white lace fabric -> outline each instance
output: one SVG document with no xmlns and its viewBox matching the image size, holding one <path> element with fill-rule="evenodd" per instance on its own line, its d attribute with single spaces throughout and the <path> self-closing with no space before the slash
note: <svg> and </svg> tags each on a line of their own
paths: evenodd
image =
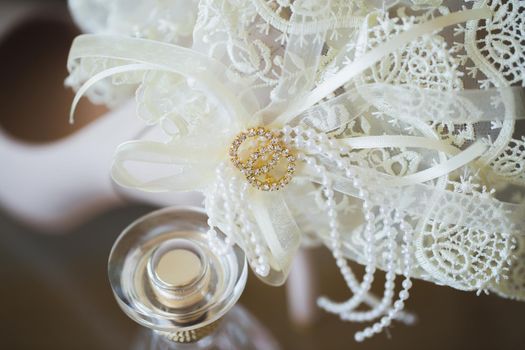
<svg viewBox="0 0 525 350">
<path fill-rule="evenodd" d="M 403 312 L 413 277 L 467 291 L 494 292 L 505 297 L 525 300 L 524 238 L 525 142 L 514 126 L 525 117 L 523 101 L 525 62 L 525 2 L 517 0 L 465 1 L 463 10 L 453 12 L 440 1 L 372 1 L 202 0 L 187 7 L 196 19 L 165 17 L 168 8 L 176 13 L 177 2 L 136 0 L 152 15 L 138 19 L 131 13 L 115 10 L 126 24 L 116 37 L 117 30 L 76 38 L 69 59 L 70 84 L 82 94 L 89 92 L 105 103 L 115 102 L 124 89 L 136 90 L 138 117 L 164 131 L 165 139 L 129 141 L 118 148 L 112 173 L 119 184 L 149 191 L 203 191 L 210 223 L 210 244 L 219 251 L 229 244 L 240 244 L 255 272 L 272 285 L 284 283 L 294 254 L 302 242 L 325 244 L 332 252 L 352 297 L 340 304 L 321 297 L 318 305 L 347 321 L 376 322 L 354 335 L 360 341 L 388 327 L 394 319 L 410 323 L 410 316 Z M 277 191 L 259 191 L 231 163 L 227 152 L 236 135 L 254 127 L 263 127 L 280 134 L 299 164 L 290 184 Z M 374 297 L 370 292 L 377 269 L 386 271 L 383 297 Z M 348 259 L 366 266 L 361 281 L 349 267 Z M 216 234 L 218 228 L 228 235 L 224 241 Z M 402 275 L 399 291 L 395 293 L 397 275 Z M 180 42 L 192 32 L 192 41 Z M 169 34 L 159 28 L 171 28 Z M 136 25 L 139 32 L 128 30 Z"/>
</svg>

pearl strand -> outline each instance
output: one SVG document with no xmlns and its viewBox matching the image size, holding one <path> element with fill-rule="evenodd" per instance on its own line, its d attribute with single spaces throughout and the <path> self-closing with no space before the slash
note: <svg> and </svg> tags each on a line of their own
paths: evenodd
<svg viewBox="0 0 525 350">
<path fill-rule="evenodd" d="M 411 235 L 409 231 L 412 229 L 406 226 L 404 221 L 399 219 L 399 213 L 395 212 L 396 218 L 400 223 L 402 231 L 404 232 L 405 254 L 405 269 L 404 273 L 405 279 L 402 283 L 403 288 L 399 294 L 399 300 L 394 303 L 394 309 L 390 310 L 389 313 L 378 322 L 380 326 L 374 324 L 371 328 L 373 333 L 370 333 L 370 330 L 364 332 L 363 336 L 370 336 L 374 333 L 379 333 L 385 327 L 389 325 L 394 318 L 402 311 L 404 304 L 404 300 L 408 299 L 408 290 L 411 286 L 410 276 L 411 262 L 410 264 L 411 255 L 408 249 L 411 238 L 407 239 L 407 235 Z M 363 314 L 359 312 L 346 313 L 346 316 L 357 321 L 365 321 L 373 319 L 379 316 L 389 304 L 394 294 L 395 266 L 391 266 L 387 272 L 387 277 L 392 282 L 384 282 L 389 284 L 385 291 L 385 302 L 381 305 L 377 306 L 376 311 L 369 314 Z M 349 167 L 344 167 L 344 162 L 340 154 L 329 151 L 325 146 L 323 150 L 329 159 L 335 162 L 340 169 L 344 168 L 345 174 L 348 178 L 354 177 L 354 186 L 359 189 L 361 198 L 363 198 L 363 208 L 365 212 L 365 218 L 369 224 L 373 219 L 373 213 L 366 210 L 368 205 L 368 199 L 364 190 L 355 182 L 357 174 L 353 174 Z M 327 139 L 326 135 L 322 134 L 318 139 L 323 146 L 327 145 Z M 331 139 L 328 143 L 332 148 L 337 145 Z M 409 323 L 413 321 L 413 317 L 405 317 Z M 309 136 L 316 132 L 310 129 Z M 361 334 L 356 334 L 356 338 L 361 338 Z M 342 306 L 349 306 L 346 301 Z M 331 306 L 340 306 L 332 304 Z M 368 213 L 370 217 L 366 217 Z M 393 240 L 390 241 L 395 244 Z"/>
<path fill-rule="evenodd" d="M 405 300 L 409 299 L 409 289 L 411 288 L 412 284 L 410 277 L 412 268 L 412 253 L 410 248 L 412 243 L 412 227 L 409 227 L 403 219 L 397 210 L 395 212 L 395 220 L 400 223 L 400 227 L 403 232 L 403 244 L 404 266 L 404 272 L 403 270 L 404 279 L 402 283 L 402 289 L 399 293 L 398 300 L 394 303 L 394 307 L 388 311 L 387 315 L 383 316 L 380 321 L 369 327 L 355 334 L 355 340 L 359 342 L 363 341 L 365 338 L 369 338 L 375 334 L 380 333 L 385 328 L 389 326 L 394 318 L 403 310 Z"/>
<path fill-rule="evenodd" d="M 383 219 L 384 228 L 387 232 L 386 238 L 388 246 L 387 247 L 387 264 L 385 280 L 383 297 L 380 303 L 379 303 L 370 310 L 362 312 L 357 311 L 352 313 L 345 313 L 341 315 L 342 320 L 363 322 L 375 319 L 384 314 L 385 310 L 391 305 L 394 294 L 396 273 L 396 250 L 397 246 L 396 241 L 396 232 L 392 225 L 390 213 L 385 213 L 384 207 L 380 207 L 380 215 Z"/>
<path fill-rule="evenodd" d="M 209 217 L 208 222 L 209 229 L 207 235 L 209 247 L 217 254 L 222 255 L 226 253 L 234 243 L 230 235 L 235 234 L 234 230 L 233 219 L 231 215 L 229 198 L 226 195 L 223 172 L 224 168 L 224 163 L 220 163 L 216 170 L 216 181 L 205 202 L 207 212 Z M 215 219 L 218 215 L 216 194 L 219 193 L 225 208 L 226 224 L 226 230 L 229 234 L 222 241 L 218 238 L 216 230 L 218 224 Z"/>
<path fill-rule="evenodd" d="M 354 185 L 360 191 L 360 196 L 363 200 L 363 207 L 367 223 L 365 229 L 365 234 L 367 238 L 366 254 L 367 258 L 367 262 L 364 275 L 361 284 L 358 283 L 341 250 L 341 241 L 337 226 L 338 226 L 335 207 L 335 201 L 333 201 L 333 190 L 327 188 L 327 180 L 326 169 L 314 163 L 313 158 L 308 157 L 304 159 L 309 165 L 313 166 L 322 178 L 322 185 L 331 196 L 331 198 L 327 195 L 328 214 L 330 222 L 330 226 L 332 243 L 332 253 L 346 283 L 354 294 L 349 300 L 341 304 L 334 303 L 325 298 L 320 298 L 318 304 L 322 308 L 329 312 L 339 314 L 350 311 L 358 306 L 362 303 L 371 287 L 375 270 L 374 240 L 372 227 L 374 216 L 368 203 L 368 194 L 361 184 L 355 173 L 353 173 L 349 167 L 345 167 L 345 162 L 339 154 L 332 149 L 339 145 L 332 139 L 328 139 L 325 133 L 318 133 L 310 129 L 304 130 L 299 126 L 293 128 L 285 127 L 283 130 L 285 141 L 294 142 L 297 148 L 303 148 L 312 153 L 324 153 L 327 158 L 335 162 L 339 168 L 345 168 L 346 176 L 353 179 Z M 292 137 L 292 133 L 295 133 L 295 137 Z"/>
<path fill-rule="evenodd" d="M 390 306 L 392 301 L 395 287 L 396 267 L 394 263 L 395 252 L 397 245 L 395 241 L 395 233 L 388 218 L 388 222 L 384 225 L 390 228 L 388 241 L 389 243 L 389 251 L 387 271 L 385 285 L 385 290 L 383 298 L 380 302 L 373 296 L 368 293 L 364 293 L 363 301 L 374 308 L 373 310 L 362 312 L 345 312 L 342 318 L 357 321 L 368 321 L 378 317 Z M 306 130 L 306 132 L 299 127 L 294 128 L 286 127 L 283 130 L 285 142 L 293 142 L 298 146 L 306 148 L 314 153 L 325 153 L 328 159 L 336 163 L 337 167 L 345 171 L 345 175 L 349 178 L 356 178 L 349 168 L 344 166 L 349 163 L 343 160 L 340 154 L 346 154 L 348 149 L 339 148 L 339 153 L 332 151 L 337 145 L 334 139 L 329 139 L 323 134 L 317 138 L 318 143 L 314 142 L 313 138 L 319 134 L 312 130 Z M 388 316 L 383 317 L 378 324 L 371 327 L 372 332 L 378 333 L 394 319 L 400 320 L 407 324 L 414 323 L 414 316 L 403 312 L 401 306 L 403 305 L 397 301 L 395 308 L 396 312 L 389 312 Z M 403 280 L 403 289 L 400 293 L 400 298 L 408 298 L 408 289 L 412 283 Z M 357 283 L 353 274 L 346 276 L 347 283 L 354 293 Z M 354 186 L 360 190 L 360 194 L 365 203 L 364 208 L 369 208 L 365 197 L 367 193 L 363 191 L 359 184 L 354 182 Z M 368 223 L 373 220 L 373 214 L 369 209 L 366 214 Z M 341 306 L 334 303 L 328 303 L 335 307 L 331 312 L 340 313 L 339 310 L 334 309 Z M 319 143 L 324 146 L 328 143 L 331 149 L 325 147 L 320 147 Z M 371 335 L 370 331 L 365 331 L 363 335 Z M 362 339 L 361 333 L 355 337 Z M 405 245 L 409 242 L 405 236 Z M 382 211 L 382 217 L 387 217 Z M 295 138 L 291 134 L 296 133 Z M 308 139 L 304 138 L 305 133 Z M 405 262 L 408 260 L 405 255 Z M 338 261 L 339 266 L 342 261 Z"/>
<path fill-rule="evenodd" d="M 254 226 L 246 214 L 246 211 L 251 212 L 251 207 L 246 199 L 248 188 L 248 183 L 243 182 L 239 189 L 239 179 L 233 174 L 225 174 L 226 168 L 225 164 L 221 163 L 216 170 L 217 180 L 216 190 L 220 195 L 220 199 L 224 204 L 224 215 L 226 219 L 226 230 L 229 234 L 222 245 L 217 252 L 224 254 L 234 243 L 230 235 L 236 237 L 238 241 L 242 243 L 246 255 L 254 271 L 260 275 L 265 276 L 268 274 L 270 269 L 268 261 L 269 260 L 258 237 Z M 227 187 L 225 180 L 227 175 L 229 180 Z M 212 220 L 210 224 L 216 224 Z M 237 217 L 233 216 L 236 212 Z"/>
<path fill-rule="evenodd" d="M 247 198 L 248 188 L 249 184 L 247 182 L 243 182 L 240 189 L 232 188 L 230 190 L 232 196 L 237 197 L 234 202 L 237 204 L 236 210 L 238 213 L 239 219 L 239 223 L 245 244 L 247 250 L 253 253 L 250 258 L 250 264 L 256 273 L 262 276 L 267 276 L 270 270 L 269 261 L 266 251 L 261 243 L 255 227 L 247 214 L 251 212 L 252 208 Z"/>
</svg>

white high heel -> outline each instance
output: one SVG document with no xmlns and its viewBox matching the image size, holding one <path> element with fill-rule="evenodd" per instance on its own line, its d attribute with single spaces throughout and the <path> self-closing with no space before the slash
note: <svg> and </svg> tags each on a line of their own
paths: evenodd
<svg viewBox="0 0 525 350">
<path fill-rule="evenodd" d="M 0 160 L 3 165 L 0 174 L 0 204 L 13 214 L 27 223 L 39 226 L 44 229 L 61 230 L 77 224 L 98 212 L 123 203 L 109 176 L 113 153 L 117 145 L 133 138 L 143 129 L 143 124 L 134 115 L 134 105 L 129 103 L 103 116 L 67 138 L 47 145 L 31 145 L 15 140 L 0 130 Z M 200 195 L 195 193 L 171 194 L 149 194 L 137 191 L 119 189 L 125 196 L 129 196 L 141 201 L 167 205 L 181 204 L 200 205 L 202 201 Z"/>
<path fill-rule="evenodd" d="M 125 141 L 133 139 L 144 128 L 144 124 L 137 119 L 133 103 L 129 102 L 84 126 L 67 127 L 67 108 L 71 101 L 65 94 L 73 94 L 64 88 L 64 95 L 60 98 L 67 107 L 52 113 L 36 103 L 30 118 L 16 113 L 19 109 L 16 105 L 10 110 L 6 104 L 0 104 L 0 115 L 5 121 L 0 120 L 0 206 L 25 223 L 38 226 L 42 230 L 62 231 L 80 223 L 96 213 L 124 203 L 123 196 L 152 203 L 164 205 L 186 204 L 191 205 L 199 205 L 203 202 L 201 196 L 195 193 L 179 194 L 149 194 L 131 190 L 117 189 L 109 177 L 113 153 L 117 145 Z M 0 41 L 5 42 L 10 39 L 9 35 L 14 27 L 21 27 L 21 23 L 31 24 L 32 19 L 63 23 L 65 29 L 72 28 L 65 7 L 58 11 L 50 11 L 57 6 L 24 5 L 14 3 L 0 4 Z M 44 143 L 30 143 L 31 137 L 13 132 L 13 125 L 17 124 L 34 135 L 33 129 L 28 127 L 31 120 L 45 119 L 45 123 L 61 122 L 65 126 L 61 132 L 51 131 L 61 137 L 44 137 L 37 140 L 51 140 Z M 52 87 L 43 83 L 36 95 L 47 95 L 45 102 L 49 103 L 51 92 Z M 84 110 L 82 120 L 92 120 L 95 112 Z M 37 65 L 42 57 L 37 54 L 29 53 Z M 46 133 L 41 125 L 35 127 L 39 133 Z M 19 96 L 25 91 L 15 91 L 12 96 Z M 25 104 L 33 104 L 29 97 Z M 25 45 L 31 45 L 24 40 L 20 40 Z M 47 112 L 47 116 L 42 116 L 42 111 Z M 29 85 L 27 89 L 36 88 Z M 61 101 L 53 100 L 55 104 Z M 38 37 L 33 40 L 42 40 Z M 32 78 L 38 80 L 39 76 Z"/>
</svg>

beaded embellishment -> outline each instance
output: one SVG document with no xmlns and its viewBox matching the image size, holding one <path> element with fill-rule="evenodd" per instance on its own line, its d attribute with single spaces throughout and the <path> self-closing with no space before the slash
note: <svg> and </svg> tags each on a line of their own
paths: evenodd
<svg viewBox="0 0 525 350">
<path fill-rule="evenodd" d="M 241 171 L 251 185 L 260 190 L 265 191 L 273 191 L 281 189 L 288 184 L 291 180 L 296 168 L 295 157 L 290 151 L 286 144 L 282 140 L 282 134 L 279 132 L 273 132 L 263 127 L 249 128 L 248 130 L 237 135 L 230 148 L 230 158 L 235 167 Z"/>
</svg>

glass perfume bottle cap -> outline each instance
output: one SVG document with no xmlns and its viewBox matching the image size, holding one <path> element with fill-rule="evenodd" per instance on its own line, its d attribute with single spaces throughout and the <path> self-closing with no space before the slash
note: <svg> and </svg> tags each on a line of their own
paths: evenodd
<svg viewBox="0 0 525 350">
<path fill-rule="evenodd" d="M 182 248 L 177 248 L 163 252 L 160 258 L 158 251 L 153 254 L 154 259 L 150 260 L 156 262 L 151 264 L 153 274 L 152 278 L 162 285 L 174 289 L 180 288 L 191 285 L 203 275 L 207 266 L 202 264 L 200 257 L 191 250 Z"/>
<path fill-rule="evenodd" d="M 165 241 L 155 248 L 148 261 L 147 268 L 147 272 L 153 291 L 157 296 L 161 302 L 168 306 L 176 308 L 189 307 L 201 301 L 206 295 L 207 290 L 209 286 L 210 275 L 209 260 L 206 256 L 206 253 L 196 244 L 188 239 L 177 238 Z"/>
<path fill-rule="evenodd" d="M 208 228 L 206 214 L 200 208 L 183 208 L 179 207 L 160 210 L 140 218 L 124 230 L 115 243 L 111 252 L 108 265 L 109 278 L 115 296 L 120 306 L 128 316 L 137 322 L 178 342 L 192 342 L 210 333 L 217 325 L 221 317 L 236 303 L 244 288 L 247 275 L 247 266 L 244 254 L 240 248 L 232 247 L 220 255 L 213 252 L 208 245 L 206 234 Z"/>
</svg>

